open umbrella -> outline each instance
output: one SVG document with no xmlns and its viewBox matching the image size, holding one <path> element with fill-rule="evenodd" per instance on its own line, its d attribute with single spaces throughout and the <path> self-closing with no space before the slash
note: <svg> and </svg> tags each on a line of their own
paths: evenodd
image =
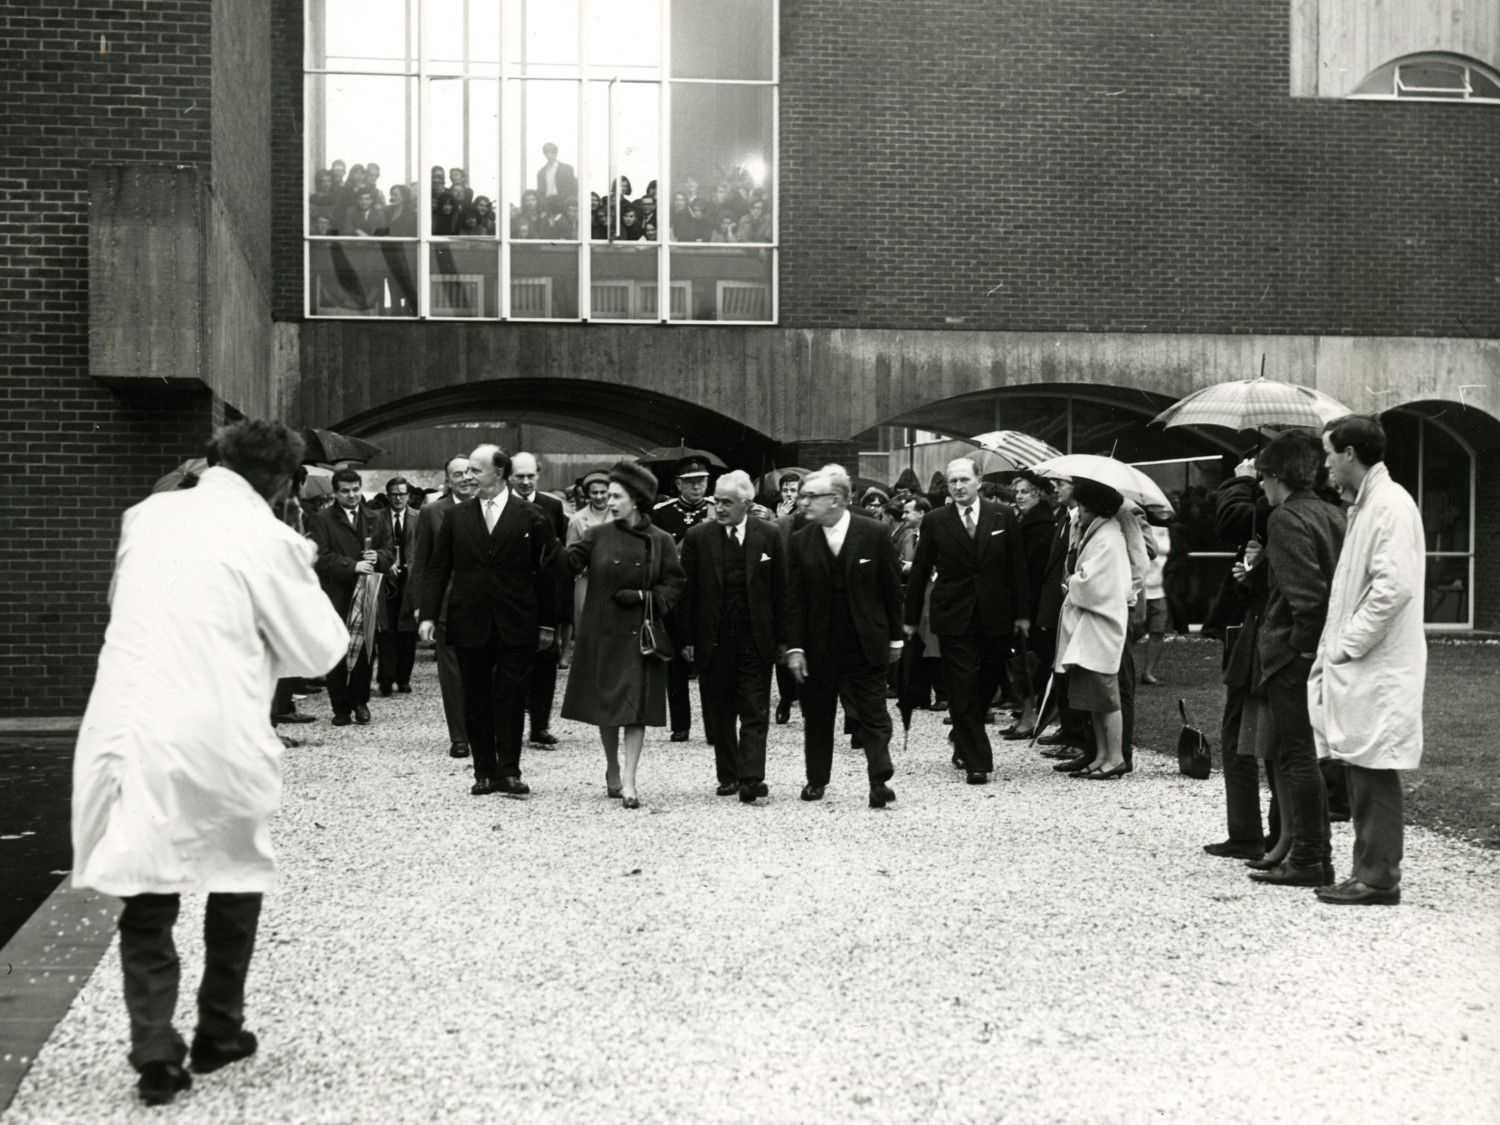
<svg viewBox="0 0 1500 1125">
<path fill-rule="evenodd" d="M 305 444 L 304 464 L 331 464 L 355 462 L 360 463 L 368 462 L 383 452 L 382 448 L 369 442 L 323 429 L 305 428 L 298 431 Z"/>
<path fill-rule="evenodd" d="M 707 461 L 711 468 L 723 469 L 727 468 L 726 463 L 711 452 L 679 443 L 677 446 L 663 446 L 643 451 L 636 460 L 652 471 L 663 485 L 669 484 L 670 477 L 664 474 L 672 474 L 682 460 L 689 457 L 700 457 Z"/>
<path fill-rule="evenodd" d="M 907 748 L 913 713 L 926 702 L 922 697 L 926 692 L 926 685 L 921 674 L 921 660 L 924 654 L 925 646 L 919 634 L 914 633 L 906 638 L 897 668 L 897 705 L 903 727 L 903 749 Z"/>
<path fill-rule="evenodd" d="M 1190 394 L 1158 414 L 1152 421 L 1167 426 L 1204 426 L 1228 429 L 1238 432 L 1258 430 L 1263 426 L 1295 426 L 1320 431 L 1326 423 L 1351 413 L 1350 409 L 1328 395 L 1311 388 L 1267 379 L 1262 377 L 1222 382 Z"/>
<path fill-rule="evenodd" d="M 206 458 L 200 456 L 186 460 L 156 481 L 151 488 L 151 494 L 182 488 L 189 479 L 194 485 L 207 466 Z"/>
<path fill-rule="evenodd" d="M 1028 468 L 1042 461 L 1061 456 L 1063 452 L 1045 442 L 1019 431 L 1011 430 L 996 430 L 976 435 L 969 439 L 983 450 L 1003 458 L 1009 468 L 1016 469 Z M 992 471 L 981 466 L 981 471 Z"/>
<path fill-rule="evenodd" d="M 1087 479 L 1109 486 L 1156 518 L 1169 520 L 1173 514 L 1173 508 L 1158 484 L 1147 475 L 1129 464 L 1110 457 L 1085 454 L 1070 454 L 1043 461 L 1031 467 L 1037 474 L 1054 478 Z"/>
</svg>

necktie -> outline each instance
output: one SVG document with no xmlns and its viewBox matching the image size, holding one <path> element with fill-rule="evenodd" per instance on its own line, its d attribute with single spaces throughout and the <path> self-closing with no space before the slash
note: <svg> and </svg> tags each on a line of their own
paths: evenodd
<svg viewBox="0 0 1500 1125">
<path fill-rule="evenodd" d="M 497 521 L 498 515 L 496 508 L 496 502 L 493 498 L 485 501 L 484 510 L 484 515 L 487 531 L 492 532 Z"/>
<path fill-rule="evenodd" d="M 739 546 L 738 531 L 738 527 L 729 527 L 729 538 L 732 545 L 737 548 Z"/>
<path fill-rule="evenodd" d="M 971 539 L 975 537 L 976 525 L 973 515 L 973 508 L 971 506 L 964 509 L 964 524 L 966 532 Z"/>
</svg>

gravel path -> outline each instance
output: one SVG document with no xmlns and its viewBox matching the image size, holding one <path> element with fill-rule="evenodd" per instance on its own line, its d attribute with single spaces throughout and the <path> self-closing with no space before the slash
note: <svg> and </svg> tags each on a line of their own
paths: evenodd
<svg viewBox="0 0 1500 1125">
<path fill-rule="evenodd" d="M 1500 1120 L 1499 856 L 1419 830 L 1409 831 L 1406 900 L 1398 909 L 1324 908 L 1307 891 L 1253 886 L 1236 862 L 1206 858 L 1198 845 L 1222 835 L 1221 785 L 1178 778 L 1173 759 L 1145 754 L 1138 774 L 1114 785 L 1069 782 L 1024 748 L 999 750 L 997 784 L 970 789 L 950 767 L 938 715 L 918 714 L 909 752 L 897 758 L 897 804 L 878 813 L 865 807 L 862 755 L 841 751 L 825 803 L 801 803 L 800 719 L 772 731 L 769 802 L 753 809 L 714 795 L 711 749 L 652 732 L 642 764 L 640 812 L 603 797 L 603 758 L 590 731 L 563 723 L 558 752 L 526 751 L 530 799 L 470 798 L 466 765 L 446 758 L 432 663 L 421 663 L 414 695 L 374 701 L 372 727 L 304 726 L 310 744 L 288 753 L 286 806 L 277 826 L 282 888 L 268 900 L 250 983 L 249 1025 L 262 1036 L 260 1056 L 204 1078 L 169 1111 L 145 1111 L 134 1101 L 117 956 L 112 949 L 55 1032 L 5 1118 L 6 1122 L 94 1122 L 169 1114 L 184 1121 L 927 1122 L 1098 1120 L 1472 1122 Z M 190 903 L 179 928 L 186 983 L 178 1020 L 190 1031 L 201 902 Z M 1340 876 L 1348 866 L 1349 826 L 1334 826 Z"/>
</svg>

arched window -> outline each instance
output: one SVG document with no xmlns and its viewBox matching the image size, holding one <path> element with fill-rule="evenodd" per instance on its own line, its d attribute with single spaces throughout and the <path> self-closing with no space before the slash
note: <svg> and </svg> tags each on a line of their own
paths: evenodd
<svg viewBox="0 0 1500 1125">
<path fill-rule="evenodd" d="M 1460 101 L 1500 105 L 1500 75 L 1477 61 L 1456 54 L 1427 53 L 1407 56 L 1387 63 L 1368 75 L 1348 97 L 1352 99 L 1381 100 Z"/>
</svg>

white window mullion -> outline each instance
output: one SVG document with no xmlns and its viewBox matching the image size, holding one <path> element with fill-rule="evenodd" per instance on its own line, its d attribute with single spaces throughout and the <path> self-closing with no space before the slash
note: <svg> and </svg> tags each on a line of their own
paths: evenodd
<svg viewBox="0 0 1500 1125">
<path fill-rule="evenodd" d="M 592 210 L 588 206 L 588 183 L 598 172 L 590 166 L 590 131 L 591 87 L 589 82 L 587 20 L 590 0 L 565 0 L 575 5 L 577 17 L 577 96 L 575 101 L 578 118 L 578 186 L 580 201 L 580 222 L 578 256 L 578 314 L 581 320 L 588 321 L 592 314 L 591 260 L 592 254 Z"/>
<path fill-rule="evenodd" d="M 429 116 L 430 110 L 427 68 L 427 5 L 418 1 L 417 42 L 417 75 L 418 89 L 417 140 L 418 163 L 416 181 L 419 186 L 417 199 L 419 233 L 418 250 L 418 319 L 429 317 L 431 236 L 431 214 L 435 199 L 422 197 L 431 195 L 429 136 Z"/>
<path fill-rule="evenodd" d="M 659 121 L 658 132 L 660 157 L 657 172 L 657 197 L 655 218 L 657 229 L 658 296 L 658 320 L 665 323 L 671 320 L 671 273 L 669 244 L 671 209 L 671 31 L 670 2 L 660 4 L 658 92 Z"/>
</svg>

